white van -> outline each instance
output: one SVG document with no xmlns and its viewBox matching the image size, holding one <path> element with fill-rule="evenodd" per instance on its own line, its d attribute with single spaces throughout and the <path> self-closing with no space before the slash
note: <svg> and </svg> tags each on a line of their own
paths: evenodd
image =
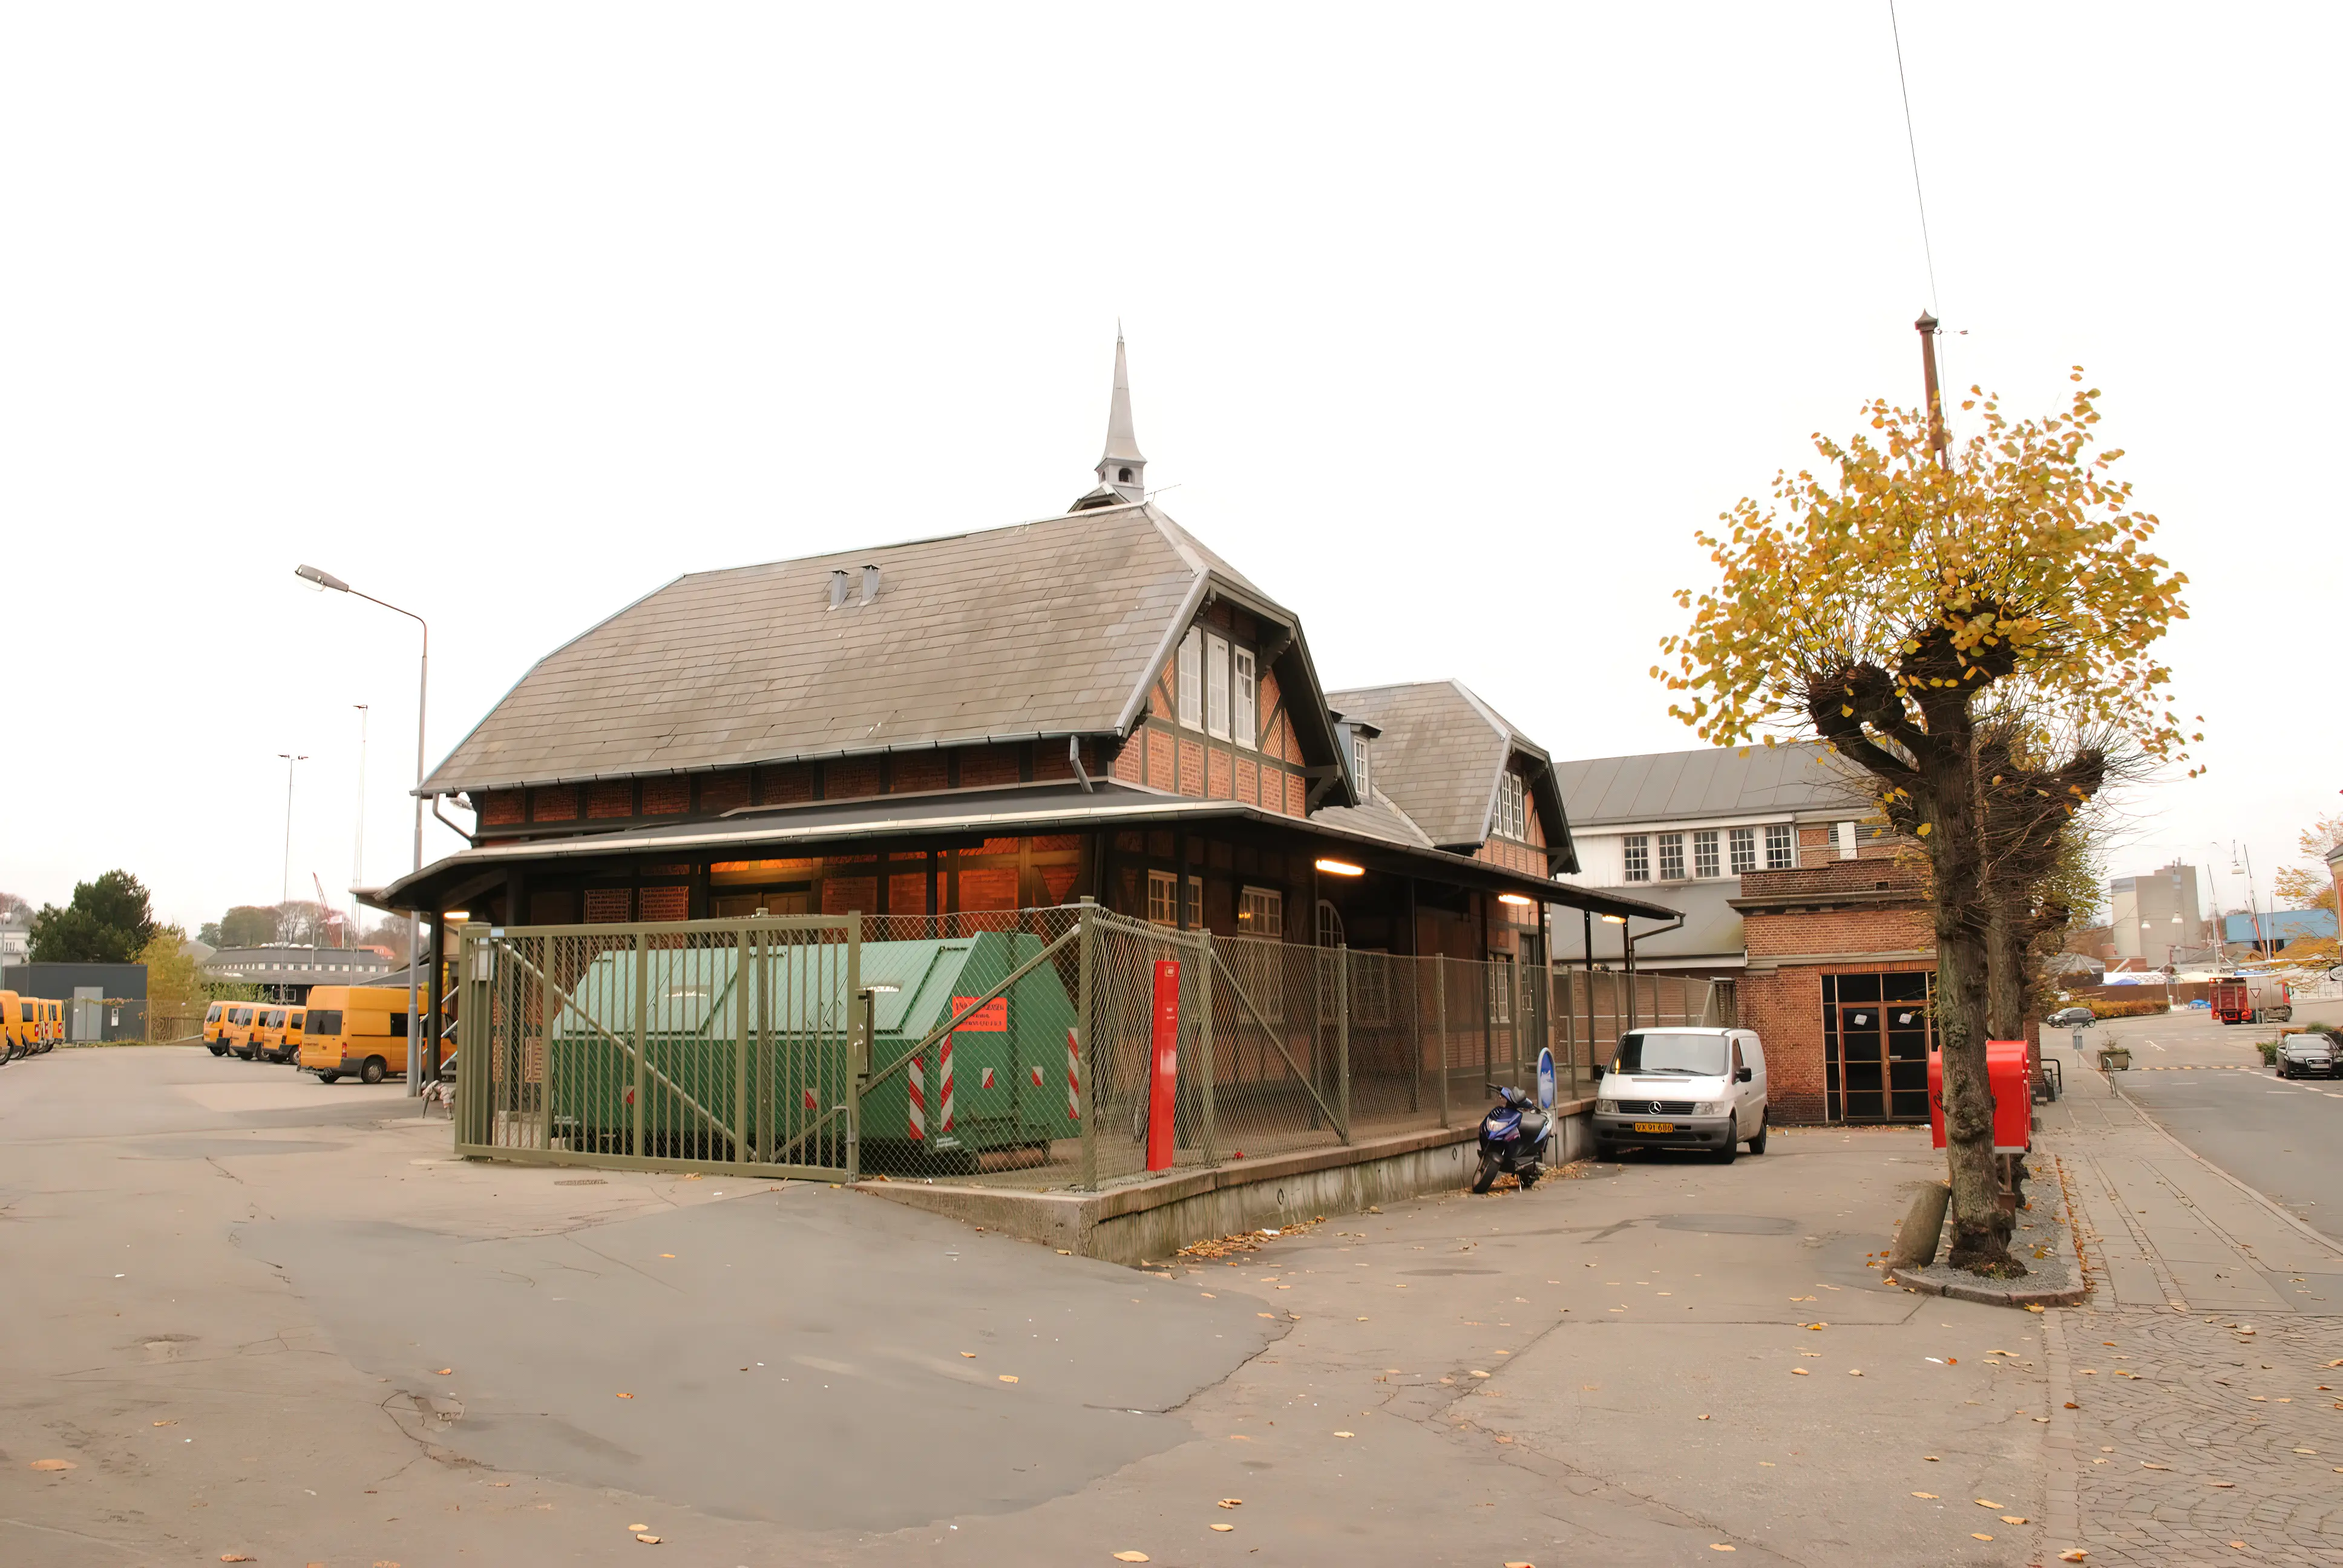
<svg viewBox="0 0 2343 1568">
<path fill-rule="evenodd" d="M 1600 1082 L 1593 1128 L 1598 1156 L 1614 1159 L 1625 1147 L 1707 1150 L 1729 1164 L 1745 1140 L 1752 1154 L 1763 1154 L 1766 1140 L 1767 1075 L 1762 1042 L 1748 1030 L 1670 1026 L 1634 1030 L 1622 1036 L 1613 1062 Z"/>
</svg>

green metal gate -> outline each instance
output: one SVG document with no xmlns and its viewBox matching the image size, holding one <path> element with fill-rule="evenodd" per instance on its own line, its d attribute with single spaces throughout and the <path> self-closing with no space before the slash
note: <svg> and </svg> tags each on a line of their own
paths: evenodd
<svg viewBox="0 0 2343 1568">
<path fill-rule="evenodd" d="M 468 924 L 458 935 L 457 1152 L 527 1161 L 841 1180 L 859 1175 L 857 1070 L 867 1062 L 869 996 L 862 988 L 859 922 L 850 917 L 766 917 L 681 922 L 495 928 Z"/>
</svg>

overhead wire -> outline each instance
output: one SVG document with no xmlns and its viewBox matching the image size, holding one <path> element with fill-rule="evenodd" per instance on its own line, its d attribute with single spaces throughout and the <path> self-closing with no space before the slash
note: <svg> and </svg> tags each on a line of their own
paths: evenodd
<svg viewBox="0 0 2343 1568">
<path fill-rule="evenodd" d="M 1929 284 L 1928 314 L 1940 319 L 1939 296 L 1916 146 L 1916 139 L 1895 0 L 1886 0 L 1907 136 L 1907 146 L 1915 188 L 1916 202 L 1923 242 L 1924 258 Z M 1947 407 L 1939 417 L 1945 420 L 1949 432 L 1949 410 L 1953 383 L 1941 324 L 1937 331 L 1940 381 L 1944 389 L 1943 399 Z"/>
</svg>

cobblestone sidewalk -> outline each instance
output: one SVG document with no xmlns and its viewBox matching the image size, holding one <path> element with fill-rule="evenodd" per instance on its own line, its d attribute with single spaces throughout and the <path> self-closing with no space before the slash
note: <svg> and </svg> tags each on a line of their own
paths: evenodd
<svg viewBox="0 0 2343 1568">
<path fill-rule="evenodd" d="M 2045 1132 L 2065 1176 L 2093 1290 L 2087 1306 L 2046 1314 L 2054 1418 L 2047 1438 L 2048 1493 L 2043 1560 L 2078 1543 L 2092 1564 L 2169 1565 L 2237 1562 L 2343 1565 L 2343 1301 L 2328 1300 L 2322 1281 L 2343 1271 L 2343 1251 L 2171 1140 L 2122 1099 L 2075 1096 L 2045 1110 Z"/>
</svg>

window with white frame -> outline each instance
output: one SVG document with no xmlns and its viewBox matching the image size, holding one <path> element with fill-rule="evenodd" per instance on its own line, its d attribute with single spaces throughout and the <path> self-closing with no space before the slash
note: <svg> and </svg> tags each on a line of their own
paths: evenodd
<svg viewBox="0 0 2343 1568">
<path fill-rule="evenodd" d="M 1624 836 L 1624 880 L 1630 882 L 1645 882 L 1651 879 L 1650 841 L 1648 835 L 1634 834 Z"/>
<path fill-rule="evenodd" d="M 1151 923 L 1175 928 L 1179 924 L 1177 902 L 1179 881 L 1175 873 L 1151 869 L 1148 873 L 1148 897 L 1147 918 Z"/>
<path fill-rule="evenodd" d="M 1215 737 L 1226 739 L 1230 734 L 1230 719 L 1229 643 L 1222 638 L 1208 635 L 1205 641 L 1206 731 Z"/>
<path fill-rule="evenodd" d="M 1248 886 L 1242 890 L 1239 905 L 1238 928 L 1240 936 L 1282 940 L 1282 893 L 1278 890 Z"/>
<path fill-rule="evenodd" d="M 1189 728 L 1201 728 L 1202 723 L 1202 632 L 1192 627 L 1180 645 L 1177 658 L 1175 692 L 1179 723 Z"/>
<path fill-rule="evenodd" d="M 1356 784 L 1362 802 L 1369 799 L 1373 789 L 1373 771 L 1372 741 L 1365 736 L 1353 731 L 1352 741 L 1353 760 Z"/>
<path fill-rule="evenodd" d="M 1258 743 L 1258 687 L 1255 652 L 1250 648 L 1236 646 L 1232 650 L 1234 699 L 1233 736 L 1236 745 L 1252 749 Z"/>
<path fill-rule="evenodd" d="M 1684 834 L 1679 833 L 1659 835 L 1659 880 L 1673 881 L 1684 879 Z"/>
<path fill-rule="evenodd" d="M 1512 1022 L 1513 983 L 1515 972 L 1513 954 L 1493 953 L 1487 967 L 1490 990 L 1489 1001 L 1492 1020 L 1495 1024 L 1508 1025 Z"/>
<path fill-rule="evenodd" d="M 1787 824 L 1770 824 L 1765 827 L 1765 864 L 1767 869 L 1787 869 L 1795 867 L 1795 849 L 1792 826 Z"/>
<path fill-rule="evenodd" d="M 1713 830 L 1695 830 L 1694 836 L 1694 876 L 1701 879 L 1713 879 L 1722 875 L 1720 858 L 1720 833 Z"/>
<path fill-rule="evenodd" d="M 1525 781 L 1520 775 L 1508 770 L 1500 777 L 1494 831 L 1499 835 L 1519 840 L 1526 839 L 1526 800 Z"/>
<path fill-rule="evenodd" d="M 1730 869 L 1736 876 L 1756 869 L 1755 829 L 1752 828 L 1736 828 L 1729 830 Z"/>
</svg>

